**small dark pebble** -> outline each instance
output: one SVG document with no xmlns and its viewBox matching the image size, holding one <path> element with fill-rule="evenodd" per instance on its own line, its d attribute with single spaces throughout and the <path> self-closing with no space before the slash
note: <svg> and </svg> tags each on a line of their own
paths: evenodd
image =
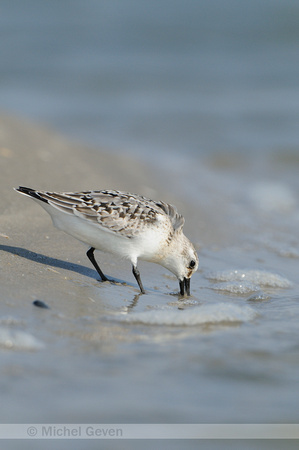
<svg viewBox="0 0 299 450">
<path fill-rule="evenodd" d="M 34 303 L 33 304 L 34 306 L 46 309 L 50 309 L 48 305 L 42 301 L 40 300 L 36 300 L 32 302 Z"/>
</svg>

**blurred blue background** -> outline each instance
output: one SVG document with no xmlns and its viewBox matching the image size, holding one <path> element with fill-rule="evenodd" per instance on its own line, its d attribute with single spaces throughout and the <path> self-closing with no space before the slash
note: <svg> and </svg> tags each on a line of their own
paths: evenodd
<svg viewBox="0 0 299 450">
<path fill-rule="evenodd" d="M 104 145 L 119 151 L 131 151 L 143 156 L 161 151 L 194 155 L 214 151 L 253 152 L 253 154 L 286 148 L 298 151 L 299 131 L 299 2 L 295 0 L 143 0 L 53 0 L 46 2 L 35 0 L 2 0 L 0 6 L 0 52 L 1 62 L 0 85 L 0 110 L 23 116 L 48 124 L 72 137 L 94 145 Z"/>
</svg>

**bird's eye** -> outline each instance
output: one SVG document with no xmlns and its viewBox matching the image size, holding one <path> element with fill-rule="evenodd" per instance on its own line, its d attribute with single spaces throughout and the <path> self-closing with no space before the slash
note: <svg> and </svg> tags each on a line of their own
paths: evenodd
<svg viewBox="0 0 299 450">
<path fill-rule="evenodd" d="M 194 260 L 191 260 L 189 266 L 190 269 L 193 269 L 195 267 L 196 263 Z"/>
</svg>

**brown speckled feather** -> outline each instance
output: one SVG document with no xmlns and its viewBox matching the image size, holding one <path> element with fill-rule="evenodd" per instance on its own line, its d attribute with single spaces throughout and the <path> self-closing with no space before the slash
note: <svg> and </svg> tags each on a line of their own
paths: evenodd
<svg viewBox="0 0 299 450">
<path fill-rule="evenodd" d="M 157 202 L 138 195 L 112 190 L 103 190 L 101 191 L 89 191 L 78 193 L 58 193 L 37 191 L 37 194 L 53 206 L 67 213 L 76 215 L 83 218 L 90 220 L 111 231 L 127 237 L 135 237 L 149 225 L 158 225 L 163 221 L 168 221 L 172 226 L 174 232 L 184 226 L 184 218 L 179 214 L 174 206 L 160 201 Z"/>
</svg>

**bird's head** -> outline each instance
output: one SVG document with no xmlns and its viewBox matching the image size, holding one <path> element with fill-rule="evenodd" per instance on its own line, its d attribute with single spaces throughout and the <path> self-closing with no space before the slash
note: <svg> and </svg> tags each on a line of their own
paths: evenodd
<svg viewBox="0 0 299 450">
<path fill-rule="evenodd" d="M 198 256 L 196 251 L 193 245 L 189 240 L 181 231 L 175 233 L 173 238 L 171 242 L 167 253 L 162 263 L 161 264 L 169 270 L 176 275 L 179 281 L 180 293 L 181 295 L 185 295 L 185 292 L 189 297 L 190 293 L 190 280 L 193 273 L 197 271 L 199 263 Z"/>
</svg>

